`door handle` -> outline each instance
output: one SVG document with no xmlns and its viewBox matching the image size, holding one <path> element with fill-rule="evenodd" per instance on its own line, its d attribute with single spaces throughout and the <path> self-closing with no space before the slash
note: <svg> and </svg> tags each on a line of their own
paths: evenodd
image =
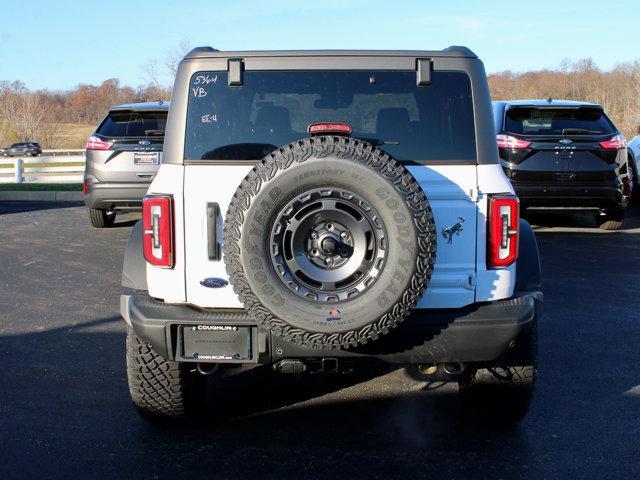
<svg viewBox="0 0 640 480">
<path fill-rule="evenodd" d="M 220 260 L 220 248 L 217 229 L 218 225 L 217 221 L 219 212 L 219 207 L 217 203 L 207 203 L 207 247 L 209 260 Z"/>
</svg>

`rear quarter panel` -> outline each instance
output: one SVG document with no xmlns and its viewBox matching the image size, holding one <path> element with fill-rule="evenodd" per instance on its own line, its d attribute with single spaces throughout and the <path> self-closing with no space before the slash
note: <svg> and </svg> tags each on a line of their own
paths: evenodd
<svg viewBox="0 0 640 480">
<path fill-rule="evenodd" d="M 163 165 L 156 176 L 147 194 L 172 194 L 174 204 L 174 252 L 175 264 L 173 269 L 161 268 L 146 264 L 147 282 L 150 295 L 170 303 L 180 303 L 186 300 L 185 290 L 184 229 L 184 203 L 183 199 L 184 167 L 177 165 Z"/>
</svg>

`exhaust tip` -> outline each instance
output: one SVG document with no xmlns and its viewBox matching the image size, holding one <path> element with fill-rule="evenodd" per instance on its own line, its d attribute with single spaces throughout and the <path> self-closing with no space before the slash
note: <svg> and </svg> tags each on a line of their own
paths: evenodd
<svg viewBox="0 0 640 480">
<path fill-rule="evenodd" d="M 418 366 L 418 370 L 422 375 L 431 376 L 429 375 L 434 375 L 436 374 L 438 370 L 438 366 L 435 364 L 428 364 L 424 365 L 420 365 Z"/>
<path fill-rule="evenodd" d="M 447 374 L 452 375 L 459 375 L 464 372 L 465 368 L 464 364 L 462 363 L 448 363 L 443 365 L 443 369 Z"/>
</svg>

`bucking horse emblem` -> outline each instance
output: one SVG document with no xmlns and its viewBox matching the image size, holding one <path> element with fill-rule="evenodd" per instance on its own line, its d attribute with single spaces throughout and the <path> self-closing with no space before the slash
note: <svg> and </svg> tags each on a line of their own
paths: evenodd
<svg viewBox="0 0 640 480">
<path fill-rule="evenodd" d="M 463 224 L 465 221 L 463 217 L 458 217 L 458 222 L 450 226 L 446 227 L 442 229 L 442 234 L 447 240 L 447 244 L 452 244 L 454 234 L 459 237 L 460 232 L 463 231 Z"/>
</svg>

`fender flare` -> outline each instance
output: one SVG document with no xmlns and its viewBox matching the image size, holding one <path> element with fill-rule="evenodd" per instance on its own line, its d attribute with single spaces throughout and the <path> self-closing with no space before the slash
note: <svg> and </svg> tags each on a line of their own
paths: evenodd
<svg viewBox="0 0 640 480">
<path fill-rule="evenodd" d="M 148 291 L 146 276 L 146 262 L 143 255 L 142 238 L 142 222 L 138 221 L 132 228 L 125 252 L 122 273 L 122 286 L 131 289 Z"/>
<path fill-rule="evenodd" d="M 542 285 L 541 269 L 539 252 L 537 242 L 532 228 L 526 220 L 520 219 L 519 227 L 520 233 L 519 254 L 516 266 L 516 276 L 515 291 L 527 291 L 539 289 Z"/>
</svg>

